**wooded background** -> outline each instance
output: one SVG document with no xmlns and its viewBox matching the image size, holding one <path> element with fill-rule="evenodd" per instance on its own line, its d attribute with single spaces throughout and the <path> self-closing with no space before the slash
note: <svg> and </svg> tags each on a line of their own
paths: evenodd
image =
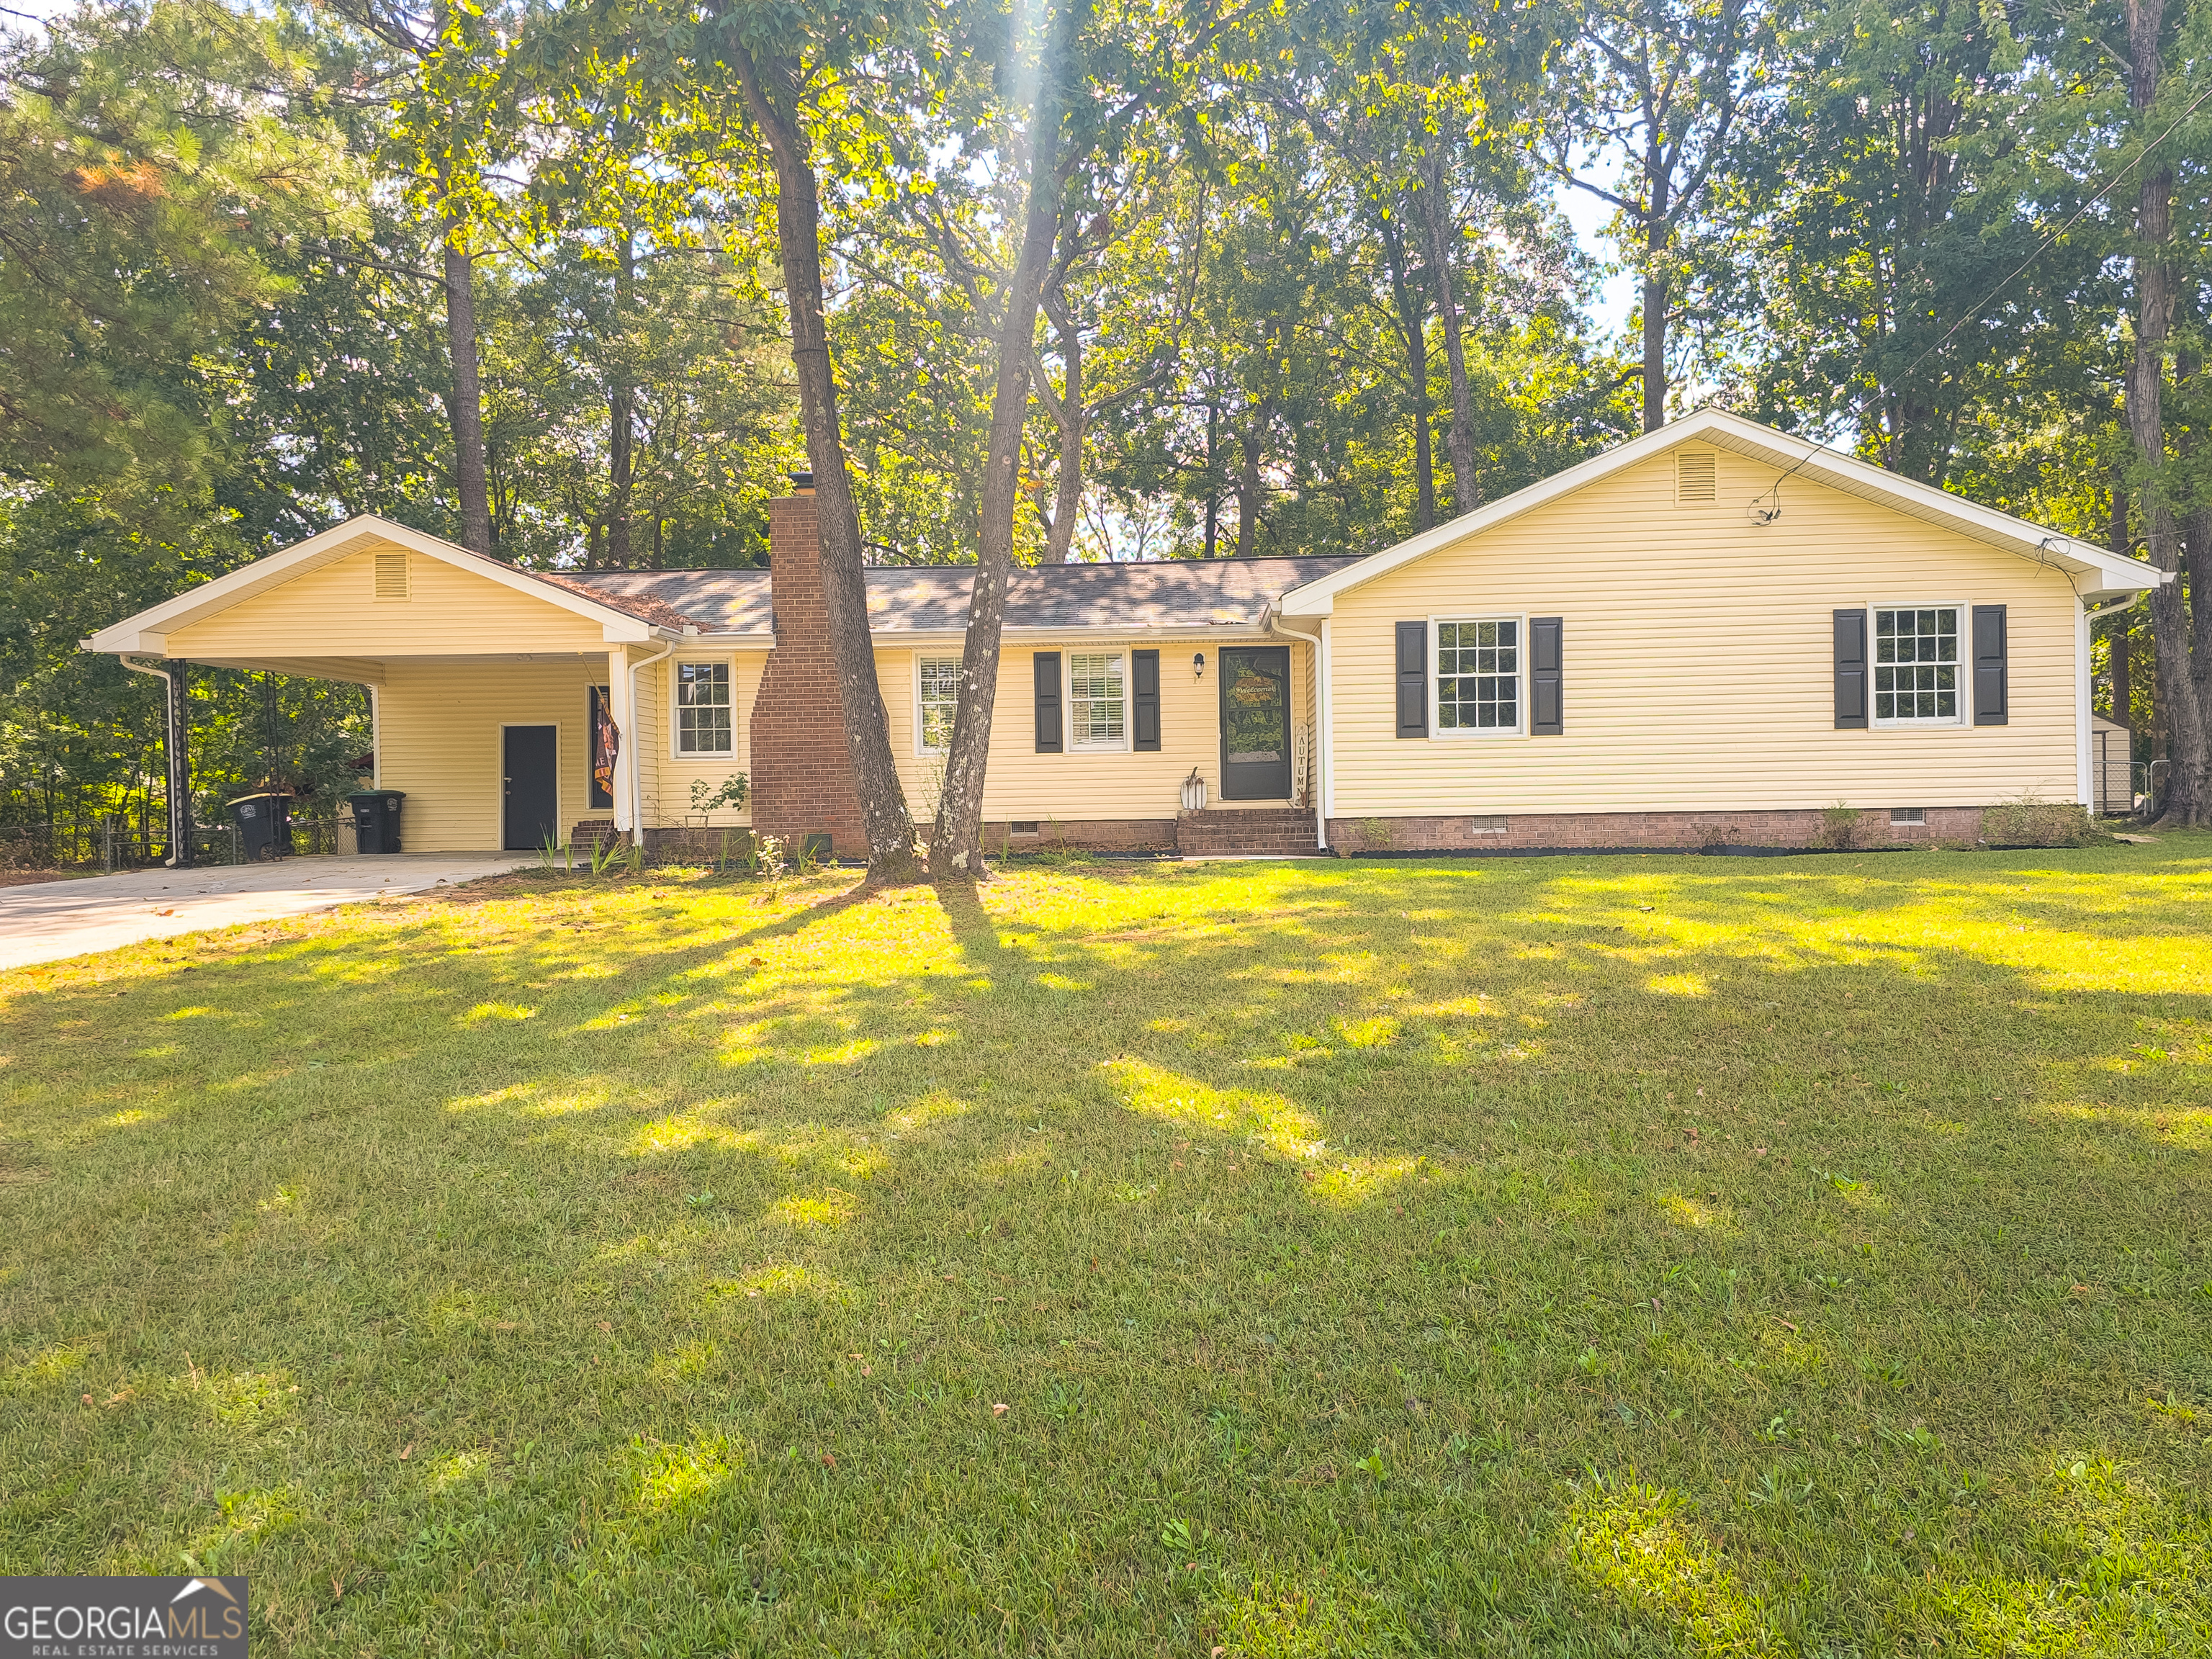
<svg viewBox="0 0 2212 1659">
<path fill-rule="evenodd" d="M 2212 271 L 2212 6 L 2172 0 L 1588 0 L 1505 6 L 1365 0 L 907 0 L 405 6 L 380 0 L 253 8 L 159 0 L 15 21 L 0 61 L 0 823 L 160 823 L 160 685 L 76 648 L 97 627 L 356 514 L 373 511 L 525 565 L 574 569 L 764 562 L 765 502 L 805 459 L 766 111 L 788 125 L 819 185 L 825 329 L 862 544 L 877 562 L 970 561 L 996 535 L 1024 562 L 1361 552 L 1382 547 L 1706 401 L 1849 448 L 1884 466 L 2182 572 L 2168 599 L 2100 629 L 2098 698 L 2174 763 L 2201 815 L 2212 676 L 2212 482 L 2204 344 Z M 191 711 L 199 812 L 267 780 L 329 798 L 368 739 L 357 688 L 197 669 Z M 1589 319 L 1598 283 L 1625 271 L 1638 301 L 1617 338 Z M 1581 247 L 1559 207 L 1563 191 L 1606 204 L 1604 250 Z M 998 441 L 1012 461 L 1012 531 L 993 528 L 988 461 Z M 741 64 L 778 78 L 749 103 Z"/>
</svg>

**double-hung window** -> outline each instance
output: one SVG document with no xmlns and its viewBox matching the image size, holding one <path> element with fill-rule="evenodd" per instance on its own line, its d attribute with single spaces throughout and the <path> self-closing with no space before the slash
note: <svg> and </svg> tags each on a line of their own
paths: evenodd
<svg viewBox="0 0 2212 1659">
<path fill-rule="evenodd" d="M 1124 653 L 1072 652 L 1069 656 L 1068 708 L 1071 748 L 1077 750 L 1121 750 L 1127 746 L 1127 729 L 1126 659 Z"/>
<path fill-rule="evenodd" d="M 676 673 L 677 749 L 680 754 L 728 754 L 733 750 L 730 668 L 728 663 L 679 663 Z"/>
<path fill-rule="evenodd" d="M 1519 732 L 1521 717 L 1522 624 L 1517 617 L 1443 621 L 1436 623 L 1437 731 L 1511 733 Z"/>
<path fill-rule="evenodd" d="M 1873 720 L 1875 725 L 1944 725 L 1961 722 L 1960 635 L 1961 605 L 1941 605 L 1910 608 L 1875 608 L 1873 612 Z"/>
<path fill-rule="evenodd" d="M 962 660 L 957 657 L 946 659 L 921 658 L 917 659 L 917 730 L 920 751 L 926 755 L 943 754 L 950 748 L 961 676 Z"/>
</svg>

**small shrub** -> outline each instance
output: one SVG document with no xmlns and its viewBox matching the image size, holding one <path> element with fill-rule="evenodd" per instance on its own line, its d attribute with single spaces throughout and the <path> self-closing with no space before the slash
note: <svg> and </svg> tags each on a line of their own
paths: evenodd
<svg viewBox="0 0 2212 1659">
<path fill-rule="evenodd" d="M 1839 801 L 1822 811 L 1822 826 L 1818 844 L 1826 848 L 1847 849 L 1858 844 L 1863 815 L 1860 810 Z"/>
<path fill-rule="evenodd" d="M 1389 819 L 1379 817 L 1370 817 L 1361 820 L 1359 828 L 1364 846 L 1370 851 L 1388 850 L 1394 843 L 1394 827 Z"/>
<path fill-rule="evenodd" d="M 2045 801 L 2031 794 L 1985 808 L 1981 817 L 1980 841 L 1992 847 L 2057 848 L 2100 844 L 2110 840 L 2080 806 L 2066 803 Z"/>
</svg>

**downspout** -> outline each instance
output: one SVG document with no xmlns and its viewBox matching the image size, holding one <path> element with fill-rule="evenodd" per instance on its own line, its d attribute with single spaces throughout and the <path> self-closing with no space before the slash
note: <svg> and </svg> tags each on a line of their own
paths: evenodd
<svg viewBox="0 0 2212 1659">
<path fill-rule="evenodd" d="M 2077 603 L 2076 653 L 2077 791 L 2086 812 L 2094 817 L 2098 799 L 2093 751 L 2094 720 L 2091 678 L 2091 625 L 2095 620 L 2130 611 L 2154 590 L 2147 588 L 2136 591 L 2122 604 L 2094 608 Z M 2157 572 L 2161 584 L 2174 580 L 2176 573 Z"/>
<path fill-rule="evenodd" d="M 166 691 L 165 751 L 166 774 L 165 792 L 171 851 L 165 863 L 168 867 L 186 868 L 191 865 L 189 790 L 188 755 L 185 750 L 185 712 L 180 705 L 179 675 L 167 667 L 155 668 L 133 660 L 129 655 L 118 653 L 118 659 L 125 668 L 162 679 Z"/>
<path fill-rule="evenodd" d="M 1324 617 L 1320 623 L 1317 681 L 1318 703 L 1317 736 L 1319 785 L 1316 793 L 1316 844 L 1322 851 L 1328 848 L 1328 821 L 1334 808 L 1334 790 L 1333 691 L 1330 618 Z"/>
<path fill-rule="evenodd" d="M 628 665 L 629 715 L 633 729 L 629 747 L 630 760 L 626 782 L 629 802 L 633 845 L 641 848 L 644 845 L 641 774 L 642 769 L 642 729 L 645 723 L 639 700 L 637 674 L 641 669 L 656 665 L 672 654 L 676 641 L 671 641 L 656 654 Z"/>
</svg>

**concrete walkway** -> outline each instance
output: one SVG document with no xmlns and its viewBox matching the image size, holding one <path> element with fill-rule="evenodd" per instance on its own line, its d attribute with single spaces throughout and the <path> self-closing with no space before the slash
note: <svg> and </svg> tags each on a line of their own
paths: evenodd
<svg viewBox="0 0 2212 1659">
<path fill-rule="evenodd" d="M 346 904 L 459 884 L 529 866 L 532 858 L 520 854 L 445 854 L 362 857 L 301 856 L 268 864 L 141 872 L 0 888 L 0 971 L 204 930 L 297 915 Z"/>
</svg>

